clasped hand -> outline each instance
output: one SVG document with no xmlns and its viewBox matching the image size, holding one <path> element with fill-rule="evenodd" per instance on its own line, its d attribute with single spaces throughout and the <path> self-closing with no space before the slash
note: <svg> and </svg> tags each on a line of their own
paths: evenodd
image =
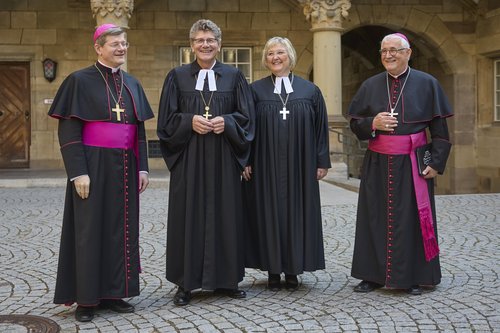
<svg viewBox="0 0 500 333">
<path fill-rule="evenodd" d="M 207 119 L 200 115 L 194 115 L 192 121 L 192 127 L 195 132 L 199 134 L 206 134 L 210 132 L 214 132 L 216 134 L 221 134 L 224 130 L 224 118 L 220 116 L 211 119 Z"/>
</svg>

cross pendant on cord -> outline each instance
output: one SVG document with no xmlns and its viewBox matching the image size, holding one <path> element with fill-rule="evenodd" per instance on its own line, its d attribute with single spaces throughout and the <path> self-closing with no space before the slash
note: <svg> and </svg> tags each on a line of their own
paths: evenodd
<svg viewBox="0 0 500 333">
<path fill-rule="evenodd" d="M 112 111 L 116 113 L 117 119 L 117 121 L 121 121 L 121 113 L 125 112 L 125 110 L 121 108 L 120 107 L 118 103 L 117 102 L 115 108 L 112 108 Z"/>
<path fill-rule="evenodd" d="M 282 114 L 282 119 L 285 120 L 287 119 L 287 114 L 291 113 L 287 110 L 285 105 L 284 104 L 282 111 L 281 109 L 280 114 Z"/>
<path fill-rule="evenodd" d="M 398 113 L 394 113 L 394 110 L 396 109 L 391 108 L 391 112 L 388 114 L 393 117 L 397 115 L 398 115 Z"/>
<path fill-rule="evenodd" d="M 213 115 L 209 113 L 209 108 L 210 110 L 209 106 L 206 106 L 205 109 L 205 113 L 203 115 L 207 120 Z"/>
</svg>

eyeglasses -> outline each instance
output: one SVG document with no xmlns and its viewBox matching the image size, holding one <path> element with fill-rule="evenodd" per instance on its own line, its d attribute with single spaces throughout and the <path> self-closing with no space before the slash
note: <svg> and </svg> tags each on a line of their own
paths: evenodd
<svg viewBox="0 0 500 333">
<path fill-rule="evenodd" d="M 408 48 L 403 48 L 395 49 L 397 48 L 392 48 L 390 49 L 383 49 L 379 50 L 379 52 L 382 56 L 383 55 L 389 54 L 390 56 L 394 56 L 399 52 Z"/>
<path fill-rule="evenodd" d="M 124 48 L 128 48 L 129 46 L 129 42 L 116 42 L 114 43 L 108 44 L 111 48 L 116 49 L 120 47 Z"/>
<path fill-rule="evenodd" d="M 196 38 L 198 39 L 192 39 L 193 44 L 198 45 L 203 45 L 205 42 L 210 45 L 214 45 L 218 43 L 218 40 L 214 38 L 209 38 L 205 39 L 201 38 Z"/>
</svg>

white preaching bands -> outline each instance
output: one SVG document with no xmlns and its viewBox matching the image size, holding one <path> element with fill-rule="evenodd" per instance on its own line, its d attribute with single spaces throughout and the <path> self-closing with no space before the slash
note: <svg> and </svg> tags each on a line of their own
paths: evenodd
<svg viewBox="0 0 500 333">
<path fill-rule="evenodd" d="M 213 70 L 212 69 L 206 70 L 208 69 L 201 69 L 198 75 L 195 89 L 201 91 L 203 90 L 205 78 L 208 76 L 208 80 L 209 90 L 211 91 L 215 91 L 217 90 L 216 85 L 215 75 Z"/>
<path fill-rule="evenodd" d="M 276 77 L 275 87 L 274 92 L 276 94 L 281 94 L 282 86 L 282 82 L 284 86 L 286 93 L 289 94 L 293 92 L 293 89 L 290 81 L 287 75 L 283 77 Z"/>
</svg>

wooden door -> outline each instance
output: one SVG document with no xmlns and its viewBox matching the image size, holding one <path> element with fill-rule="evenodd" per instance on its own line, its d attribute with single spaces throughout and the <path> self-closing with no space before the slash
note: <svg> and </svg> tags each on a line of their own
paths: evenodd
<svg viewBox="0 0 500 333">
<path fill-rule="evenodd" d="M 0 168 L 29 168 L 30 129 L 30 116 L 31 112 L 30 107 L 30 83 L 29 62 L 0 62 Z"/>
</svg>

